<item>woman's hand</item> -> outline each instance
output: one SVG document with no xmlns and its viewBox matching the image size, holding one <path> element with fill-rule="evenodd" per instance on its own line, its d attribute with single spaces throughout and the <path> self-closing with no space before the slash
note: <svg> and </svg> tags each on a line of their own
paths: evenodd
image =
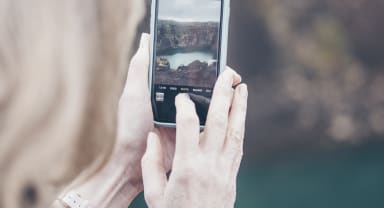
<svg viewBox="0 0 384 208">
<path fill-rule="evenodd" d="M 153 124 L 153 116 L 148 85 L 149 53 L 149 34 L 142 34 L 139 48 L 131 61 L 125 88 L 119 103 L 118 116 L 118 131 L 116 143 L 111 157 L 105 166 L 94 176 L 81 186 L 73 190 L 99 207 L 126 207 L 143 188 L 141 160 L 145 152 L 148 132 L 156 132 L 155 142 L 148 142 L 147 158 L 151 158 L 155 161 L 161 160 L 148 156 L 151 149 L 157 149 L 162 162 L 157 163 L 152 167 L 147 163 L 144 168 L 144 172 L 147 186 L 158 187 L 160 181 L 148 182 L 151 175 L 155 179 L 157 175 L 162 174 L 170 170 L 175 149 L 175 129 L 161 128 L 155 128 Z M 232 87 L 240 82 L 239 76 L 231 70 L 227 70 L 218 80 L 212 102 L 212 107 L 209 113 L 206 130 L 201 139 L 191 137 L 199 133 L 199 126 L 198 121 L 193 125 L 187 124 L 190 113 L 187 107 L 182 104 L 183 98 L 177 99 L 178 145 L 185 146 L 179 150 L 173 163 L 176 167 L 167 186 L 168 199 L 175 195 L 177 190 L 191 190 L 203 193 L 194 187 L 185 187 L 176 181 L 184 177 L 192 182 L 199 182 L 203 176 L 213 182 L 210 177 L 216 173 L 230 174 L 221 167 L 215 172 L 208 172 L 206 166 L 225 155 L 235 157 L 232 173 L 231 187 L 226 195 L 233 198 L 229 203 L 234 200 L 234 182 L 241 157 L 239 153 L 240 147 L 236 147 L 236 151 L 225 151 L 228 153 L 210 154 L 212 150 L 208 147 L 211 142 L 211 136 L 224 141 L 223 135 L 229 125 L 228 129 L 232 129 L 228 134 L 232 139 L 225 139 L 225 146 L 230 146 L 232 142 L 241 145 L 244 125 L 242 120 L 245 114 L 245 106 L 246 98 L 240 97 L 239 90 L 246 89 L 244 85 L 240 85 L 237 89 L 232 102 L 233 91 Z M 183 135 L 191 140 L 200 141 L 199 148 L 191 147 L 193 149 L 199 149 L 199 153 L 187 157 L 192 162 L 196 155 L 196 163 L 187 163 L 183 165 L 184 151 L 189 149 Z M 188 179 L 188 175 L 183 175 L 183 169 L 191 168 L 197 171 L 202 168 L 199 174 Z M 159 168 L 161 163 L 161 167 L 158 171 L 147 173 L 152 168 Z M 167 200 L 163 199 L 161 203 L 166 204 Z M 229 108 L 232 108 L 228 119 Z M 226 166 L 230 163 L 225 161 Z M 186 197 L 184 201 L 189 201 Z"/>
<path fill-rule="evenodd" d="M 176 147 L 172 172 L 168 180 L 166 176 L 167 169 L 164 162 L 164 149 L 161 144 L 161 140 L 156 133 L 150 133 L 148 137 L 147 149 L 142 161 L 145 199 L 150 207 L 158 208 L 217 207 L 233 207 L 236 196 L 236 179 L 243 152 L 243 143 L 248 91 L 246 85 L 240 84 L 234 91 L 232 87 L 240 83 L 240 77 L 232 70 L 226 70 L 219 78 L 216 84 L 204 132 L 200 134 L 199 123 L 194 104 L 185 93 L 176 97 L 177 119 Z"/>
<path fill-rule="evenodd" d="M 112 155 L 104 167 L 90 179 L 80 186 L 73 190 L 98 207 L 127 207 L 137 194 L 142 191 L 143 187 L 141 166 L 140 162 L 146 148 L 147 136 L 149 132 L 154 131 L 161 137 L 161 144 L 164 151 L 164 160 L 165 170 L 169 170 L 174 152 L 175 134 L 175 129 L 159 128 L 154 128 L 152 110 L 148 86 L 149 52 L 149 34 L 143 34 L 140 42 L 140 46 L 137 52 L 131 60 L 127 79 L 125 87 L 119 103 L 117 138 Z"/>
<path fill-rule="evenodd" d="M 149 48 L 150 36 L 147 34 L 142 34 L 138 51 L 131 60 L 127 79 L 125 87 L 119 103 L 118 120 L 118 138 L 115 146 L 116 156 L 125 163 L 136 177 L 141 180 L 141 169 L 140 162 L 146 148 L 146 144 L 147 136 L 150 131 L 154 131 L 158 133 L 164 146 L 166 162 L 166 169 L 169 170 L 171 166 L 171 163 L 174 150 L 175 134 L 175 129 L 165 128 L 154 128 L 153 119 L 153 115 L 150 97 L 148 80 L 149 58 Z"/>
</svg>

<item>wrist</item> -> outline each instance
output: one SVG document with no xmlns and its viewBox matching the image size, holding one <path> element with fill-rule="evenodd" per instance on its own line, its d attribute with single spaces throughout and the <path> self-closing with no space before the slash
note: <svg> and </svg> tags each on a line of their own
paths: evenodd
<svg viewBox="0 0 384 208">
<path fill-rule="evenodd" d="M 110 159 L 101 170 L 83 184 L 77 187 L 74 191 L 98 207 L 121 207 L 126 208 L 131 202 L 143 189 L 140 166 L 136 167 L 133 163 L 129 165 L 123 163 L 118 155 L 113 154 Z"/>
<path fill-rule="evenodd" d="M 136 195 L 142 191 L 143 191 L 143 186 L 141 166 L 141 157 L 143 156 L 138 156 L 138 154 L 132 154 L 128 156 L 127 154 L 123 154 L 116 152 L 114 152 L 106 166 L 106 168 L 112 170 L 110 171 L 118 170 L 119 175 L 117 180 L 124 185 L 122 191 L 125 193 L 130 192 L 130 190 L 135 190 Z"/>
<path fill-rule="evenodd" d="M 115 168 L 122 168 L 125 170 L 123 175 L 122 176 L 126 182 L 133 186 L 138 188 L 139 189 L 143 189 L 142 177 L 141 164 L 141 160 L 144 153 L 138 151 L 138 148 L 134 149 L 133 148 L 128 150 L 126 148 L 124 151 L 121 149 L 115 148 L 115 150 L 112 154 L 110 159 L 109 160 L 110 168 L 114 169 Z"/>
</svg>

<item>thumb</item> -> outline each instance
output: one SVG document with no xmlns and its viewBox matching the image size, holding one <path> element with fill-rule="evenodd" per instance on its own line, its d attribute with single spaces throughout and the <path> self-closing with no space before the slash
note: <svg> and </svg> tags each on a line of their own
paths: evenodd
<svg viewBox="0 0 384 208">
<path fill-rule="evenodd" d="M 126 81 L 122 95 L 123 100 L 128 101 L 132 100 L 130 96 L 136 95 L 134 97 L 139 97 L 145 99 L 145 102 L 149 102 L 148 78 L 149 64 L 149 49 L 150 35 L 145 33 L 144 32 L 141 36 L 140 44 L 139 48 L 136 53 L 132 58 L 130 63 L 127 77 Z"/>
<path fill-rule="evenodd" d="M 150 47 L 149 49 L 150 36 L 149 34 L 143 33 L 141 36 L 139 48 L 135 54 L 132 58 L 130 62 L 127 80 L 127 83 L 135 82 L 136 81 L 139 83 L 144 84 L 147 86 L 148 81 L 149 61 L 149 53 Z"/>
<path fill-rule="evenodd" d="M 145 153 L 142 159 L 142 169 L 144 189 L 144 193 L 145 199 L 149 207 L 162 207 L 162 202 L 165 188 L 167 181 L 166 173 L 164 165 L 164 160 L 161 143 L 160 144 L 159 138 L 156 134 L 151 132 L 148 136 L 147 144 L 147 148 Z"/>
</svg>

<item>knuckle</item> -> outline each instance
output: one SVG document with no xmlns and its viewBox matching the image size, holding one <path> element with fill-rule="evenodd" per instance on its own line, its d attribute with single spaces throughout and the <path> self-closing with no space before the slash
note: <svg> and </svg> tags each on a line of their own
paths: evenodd
<svg viewBox="0 0 384 208">
<path fill-rule="evenodd" d="M 209 162 L 204 164 L 205 168 L 206 167 L 204 172 L 200 171 L 195 173 L 195 175 L 199 178 L 200 184 L 204 187 L 216 187 L 221 190 L 225 190 L 224 189 L 227 183 L 228 177 L 225 176 L 227 172 L 228 172 L 226 166 L 225 168 L 220 165 L 218 165 L 219 161 L 215 160 L 211 160 L 216 162 Z"/>
<path fill-rule="evenodd" d="M 243 155 L 243 150 L 242 145 L 230 145 L 230 147 L 227 147 L 226 153 L 227 151 L 227 157 L 232 158 L 242 157 Z"/>
<path fill-rule="evenodd" d="M 200 171 L 197 171 L 197 167 L 193 163 L 186 161 L 183 164 L 175 169 L 175 173 L 178 173 L 176 174 L 175 175 L 175 181 L 179 184 L 188 185 L 190 181 L 193 181 L 200 173 L 201 175 Z"/>
<path fill-rule="evenodd" d="M 227 120 L 227 115 L 225 113 L 216 111 L 213 111 L 212 115 L 211 113 L 211 119 L 214 124 L 219 127 L 225 127 Z"/>
<path fill-rule="evenodd" d="M 201 183 L 202 187 L 206 187 L 206 188 L 211 186 L 213 185 L 214 187 L 218 187 L 216 182 L 217 180 L 216 178 L 210 175 L 208 175 L 200 174 L 199 179 L 200 177 L 200 185 Z"/>
<path fill-rule="evenodd" d="M 226 156 L 225 158 L 229 159 L 232 162 L 230 163 L 236 166 L 237 165 L 233 163 L 237 163 L 239 164 L 243 155 L 243 143 L 244 145 L 243 138 L 244 138 L 243 135 L 242 131 L 229 131 L 227 136 L 227 140 L 224 149 L 224 153 Z"/>
<path fill-rule="evenodd" d="M 228 177 L 223 177 L 222 173 L 215 173 L 217 174 L 213 174 L 213 176 L 209 178 L 208 177 L 205 179 L 207 183 L 213 183 L 214 186 L 219 188 L 221 190 L 225 190 L 227 182 L 226 178 Z M 214 178 L 214 180 L 211 179 Z"/>
<path fill-rule="evenodd" d="M 213 187 L 218 187 L 215 185 L 217 185 L 216 181 L 218 180 L 214 170 L 208 167 L 205 167 L 203 171 L 197 171 L 194 176 L 197 179 L 194 181 L 198 181 L 199 185 L 202 187 L 206 188 Z"/>
<path fill-rule="evenodd" d="M 190 178 L 191 177 L 197 173 L 197 171 L 195 171 L 195 167 L 192 165 L 186 165 L 182 167 L 181 166 L 180 172 L 182 176 L 186 178 Z"/>
<path fill-rule="evenodd" d="M 179 176 L 175 177 L 175 182 L 180 185 L 188 185 L 191 180 L 193 180 L 193 174 L 192 176 L 191 172 L 182 171 L 177 175 Z"/>
<path fill-rule="evenodd" d="M 234 91 L 233 91 L 232 87 L 228 86 L 221 86 L 219 85 L 218 87 L 216 96 L 218 99 L 225 100 L 232 98 L 233 94 Z"/>
<path fill-rule="evenodd" d="M 237 150 L 241 150 L 242 148 L 244 135 L 242 131 L 232 128 L 230 128 L 227 136 L 231 143 L 234 149 L 235 148 Z"/>
</svg>

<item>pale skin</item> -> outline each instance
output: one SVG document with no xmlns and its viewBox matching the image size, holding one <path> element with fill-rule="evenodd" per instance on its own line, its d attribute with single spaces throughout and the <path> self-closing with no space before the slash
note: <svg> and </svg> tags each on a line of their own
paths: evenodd
<svg viewBox="0 0 384 208">
<path fill-rule="evenodd" d="M 118 120 L 118 136 L 112 156 L 102 170 L 82 185 L 73 190 L 97 207 L 127 207 L 140 191 L 144 190 L 147 205 L 152 208 L 193 207 L 233 207 L 236 196 L 236 179 L 243 153 L 243 143 L 248 92 L 246 84 L 241 84 L 241 77 L 233 70 L 228 68 L 219 77 L 215 87 L 205 129 L 200 133 L 199 123 L 194 104 L 186 94 L 177 95 L 175 104 L 177 109 L 176 129 L 155 127 L 153 123 L 153 117 L 148 86 L 149 52 L 149 34 L 143 34 L 140 42 L 140 46 L 130 63 L 130 67 L 125 88 L 119 103 Z M 169 178 L 165 177 L 167 172 L 172 169 L 172 173 Z"/>
</svg>

